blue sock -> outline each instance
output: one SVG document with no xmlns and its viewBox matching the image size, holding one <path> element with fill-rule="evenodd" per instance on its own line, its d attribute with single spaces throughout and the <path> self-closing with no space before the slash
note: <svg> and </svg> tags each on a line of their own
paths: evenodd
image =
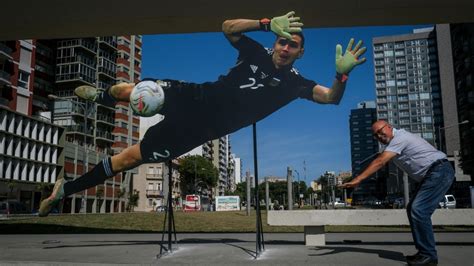
<svg viewBox="0 0 474 266">
<path fill-rule="evenodd" d="M 112 170 L 111 157 L 107 157 L 97 164 L 92 170 L 76 179 L 69 181 L 64 184 L 64 191 L 66 196 L 82 191 L 100 184 L 104 184 L 105 180 L 115 175 L 115 174 Z"/>
<path fill-rule="evenodd" d="M 115 107 L 117 100 L 113 98 L 110 94 L 110 88 L 100 93 L 97 97 L 96 102 L 103 105 L 111 107 Z"/>
</svg>

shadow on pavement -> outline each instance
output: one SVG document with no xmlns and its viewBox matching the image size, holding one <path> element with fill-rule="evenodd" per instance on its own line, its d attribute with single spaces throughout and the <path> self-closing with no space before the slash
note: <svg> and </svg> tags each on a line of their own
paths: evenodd
<svg viewBox="0 0 474 266">
<path fill-rule="evenodd" d="M 379 256 L 380 258 L 404 262 L 406 261 L 404 254 L 400 252 L 377 249 L 362 248 L 354 247 L 323 247 L 319 248 L 315 248 L 312 250 L 322 252 L 317 254 L 309 254 L 309 256 L 323 256 L 332 255 L 340 253 L 350 252 L 361 253 L 366 253 L 375 254 Z"/>
<path fill-rule="evenodd" d="M 361 245 L 365 246 L 370 245 L 377 245 L 375 246 L 386 245 L 384 246 L 391 245 L 401 246 L 408 245 L 414 245 L 414 242 L 410 241 L 397 241 L 393 242 L 393 241 L 389 242 L 375 241 L 360 241 L 352 240 L 354 241 L 343 243 L 345 242 L 335 241 L 334 242 L 328 241 L 325 243 L 328 245 L 349 245 L 354 246 Z M 462 241 L 464 242 L 436 242 L 437 247 L 438 246 L 474 246 L 474 242 L 468 242 Z"/>
</svg>

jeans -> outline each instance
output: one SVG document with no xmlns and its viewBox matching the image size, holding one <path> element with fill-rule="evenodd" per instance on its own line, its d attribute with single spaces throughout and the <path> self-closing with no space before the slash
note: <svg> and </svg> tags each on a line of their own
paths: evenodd
<svg viewBox="0 0 474 266">
<path fill-rule="evenodd" d="M 449 189 L 454 179 L 454 171 L 451 165 L 447 160 L 436 165 L 430 169 L 412 197 L 407 207 L 407 212 L 413 238 L 416 248 L 421 254 L 437 260 L 437 255 L 431 217 L 446 193 Z"/>
</svg>

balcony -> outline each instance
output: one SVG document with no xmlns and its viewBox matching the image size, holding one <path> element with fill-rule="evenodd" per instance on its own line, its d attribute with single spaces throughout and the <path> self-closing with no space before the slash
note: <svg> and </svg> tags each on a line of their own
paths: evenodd
<svg viewBox="0 0 474 266">
<path fill-rule="evenodd" d="M 114 140 L 111 132 L 103 131 L 101 131 L 97 130 L 96 133 L 96 138 L 104 140 L 110 142 L 114 142 Z"/>
<path fill-rule="evenodd" d="M 156 190 L 152 189 L 152 190 L 147 189 L 146 192 L 146 196 L 149 197 L 163 197 L 163 191 L 161 190 Z"/>
<path fill-rule="evenodd" d="M 162 179 L 162 175 L 158 174 L 146 174 L 146 179 L 149 180 L 155 180 L 160 179 L 160 180 Z"/>
<path fill-rule="evenodd" d="M 115 49 L 116 49 L 117 45 L 117 41 L 115 36 L 110 36 L 106 37 L 99 37 L 99 43 L 107 44 L 110 48 Z"/>
<path fill-rule="evenodd" d="M 11 85 L 11 80 L 10 82 L 11 76 L 9 73 L 2 70 L 0 70 L 0 83 L 2 84 L 6 84 Z"/>
<path fill-rule="evenodd" d="M 115 71 L 107 67 L 101 66 L 99 66 L 98 71 L 99 74 L 102 74 L 107 76 L 112 79 L 115 79 Z"/>
<path fill-rule="evenodd" d="M 0 56 L 3 56 L 9 59 L 12 59 L 12 56 L 11 55 L 13 51 L 10 47 L 6 46 L 5 44 L 0 42 Z"/>
<path fill-rule="evenodd" d="M 69 126 L 66 126 L 67 132 L 68 133 L 77 133 L 84 134 L 84 127 L 81 125 L 73 125 Z M 92 130 L 88 130 L 87 135 L 92 136 Z"/>
<path fill-rule="evenodd" d="M 100 114 L 102 115 L 97 115 L 97 122 L 100 123 L 104 123 L 109 125 L 114 126 L 114 119 L 110 116 L 104 115 Z"/>
</svg>

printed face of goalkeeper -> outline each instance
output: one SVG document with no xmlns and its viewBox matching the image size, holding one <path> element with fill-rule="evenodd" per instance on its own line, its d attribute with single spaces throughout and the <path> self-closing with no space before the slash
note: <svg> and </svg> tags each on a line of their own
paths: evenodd
<svg viewBox="0 0 474 266">
<path fill-rule="evenodd" d="M 304 36 L 300 33 L 295 33 L 290 36 L 292 36 L 292 40 L 279 36 L 278 36 L 275 42 L 273 47 L 274 51 L 272 58 L 274 64 L 277 69 L 279 69 L 287 67 L 291 67 L 295 61 L 303 56 L 304 52 Z"/>
</svg>

